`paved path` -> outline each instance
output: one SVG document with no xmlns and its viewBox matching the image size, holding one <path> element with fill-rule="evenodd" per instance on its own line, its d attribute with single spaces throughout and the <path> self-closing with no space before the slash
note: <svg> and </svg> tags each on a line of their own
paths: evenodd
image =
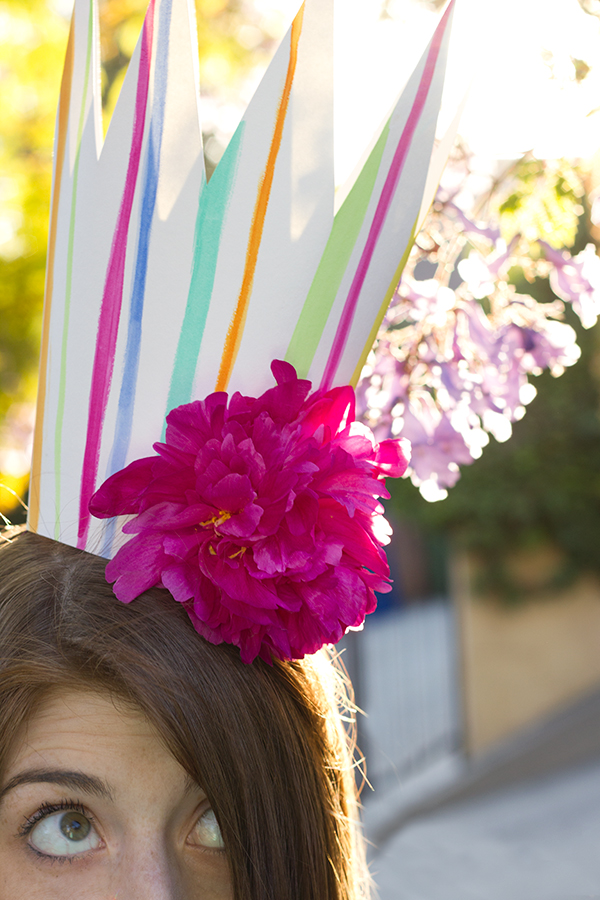
<svg viewBox="0 0 600 900">
<path fill-rule="evenodd" d="M 596 762 L 450 806 L 411 822 L 387 842 L 382 852 L 373 859 L 371 867 L 379 888 L 379 900 L 585 900 L 600 900 L 600 763 Z"/>
</svg>

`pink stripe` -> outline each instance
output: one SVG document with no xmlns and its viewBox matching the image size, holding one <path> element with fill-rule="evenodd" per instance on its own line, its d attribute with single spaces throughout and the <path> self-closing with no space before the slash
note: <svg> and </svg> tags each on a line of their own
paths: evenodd
<svg viewBox="0 0 600 900">
<path fill-rule="evenodd" d="M 122 300 L 128 232 L 139 167 L 145 124 L 152 49 L 154 16 L 154 0 L 150 1 L 143 28 L 132 139 L 125 185 L 110 255 L 100 313 L 89 403 L 87 436 L 82 470 L 78 536 L 77 547 L 83 550 L 86 546 L 90 516 L 88 509 L 89 502 L 95 490 L 99 461 L 102 428 L 111 385 Z"/>
<path fill-rule="evenodd" d="M 434 34 L 417 94 L 394 156 L 380 196 L 365 246 L 355 273 L 335 336 L 327 364 L 320 384 L 321 389 L 328 390 L 331 386 L 347 341 L 361 291 L 372 260 L 373 255 L 395 193 L 416 128 L 427 100 L 446 27 L 454 2 L 452 0 Z"/>
</svg>

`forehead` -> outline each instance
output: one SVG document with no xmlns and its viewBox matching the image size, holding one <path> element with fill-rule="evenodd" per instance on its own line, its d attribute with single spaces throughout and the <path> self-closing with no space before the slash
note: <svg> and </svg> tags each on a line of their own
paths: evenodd
<svg viewBox="0 0 600 900">
<path fill-rule="evenodd" d="M 26 724 L 22 738 L 21 752 L 33 752 L 37 749 L 63 746 L 65 741 L 73 745 L 91 738 L 100 743 L 108 742 L 115 746 L 138 739 L 146 741 L 157 740 L 155 731 L 141 712 L 105 694 L 82 690 L 56 693 L 44 703 Z"/>
<path fill-rule="evenodd" d="M 163 745 L 155 730 L 142 713 L 104 694 L 81 690 L 57 694 L 48 700 L 27 723 L 10 756 L 4 780 L 8 781 L 21 770 L 43 768 L 65 768 L 93 773 L 118 789 L 128 789 L 134 781 L 159 779 L 172 790 L 187 781 L 186 773 Z"/>
</svg>

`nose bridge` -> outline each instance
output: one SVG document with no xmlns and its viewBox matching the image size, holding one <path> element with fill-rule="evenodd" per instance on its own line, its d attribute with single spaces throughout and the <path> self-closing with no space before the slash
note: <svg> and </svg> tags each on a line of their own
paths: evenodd
<svg viewBox="0 0 600 900">
<path fill-rule="evenodd" d="M 120 862 L 116 887 L 115 900 L 184 900 L 180 875 L 174 856 L 169 847 L 164 835 L 152 835 L 147 832 L 138 834 L 137 839 L 130 842 Z"/>
</svg>

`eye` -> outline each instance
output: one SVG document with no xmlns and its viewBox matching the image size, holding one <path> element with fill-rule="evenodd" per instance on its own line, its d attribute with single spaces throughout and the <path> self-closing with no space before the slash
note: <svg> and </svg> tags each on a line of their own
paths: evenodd
<svg viewBox="0 0 600 900">
<path fill-rule="evenodd" d="M 224 849 L 224 843 L 219 825 L 213 810 L 209 808 L 199 818 L 190 836 L 189 842 L 193 844 L 202 846 L 211 849 Z"/>
<path fill-rule="evenodd" d="M 88 817 L 78 811 L 72 810 L 64 810 L 45 817 L 34 826 L 29 835 L 29 842 L 33 848 L 47 856 L 66 857 L 77 855 L 96 848 L 100 845 L 100 838 Z"/>
</svg>

